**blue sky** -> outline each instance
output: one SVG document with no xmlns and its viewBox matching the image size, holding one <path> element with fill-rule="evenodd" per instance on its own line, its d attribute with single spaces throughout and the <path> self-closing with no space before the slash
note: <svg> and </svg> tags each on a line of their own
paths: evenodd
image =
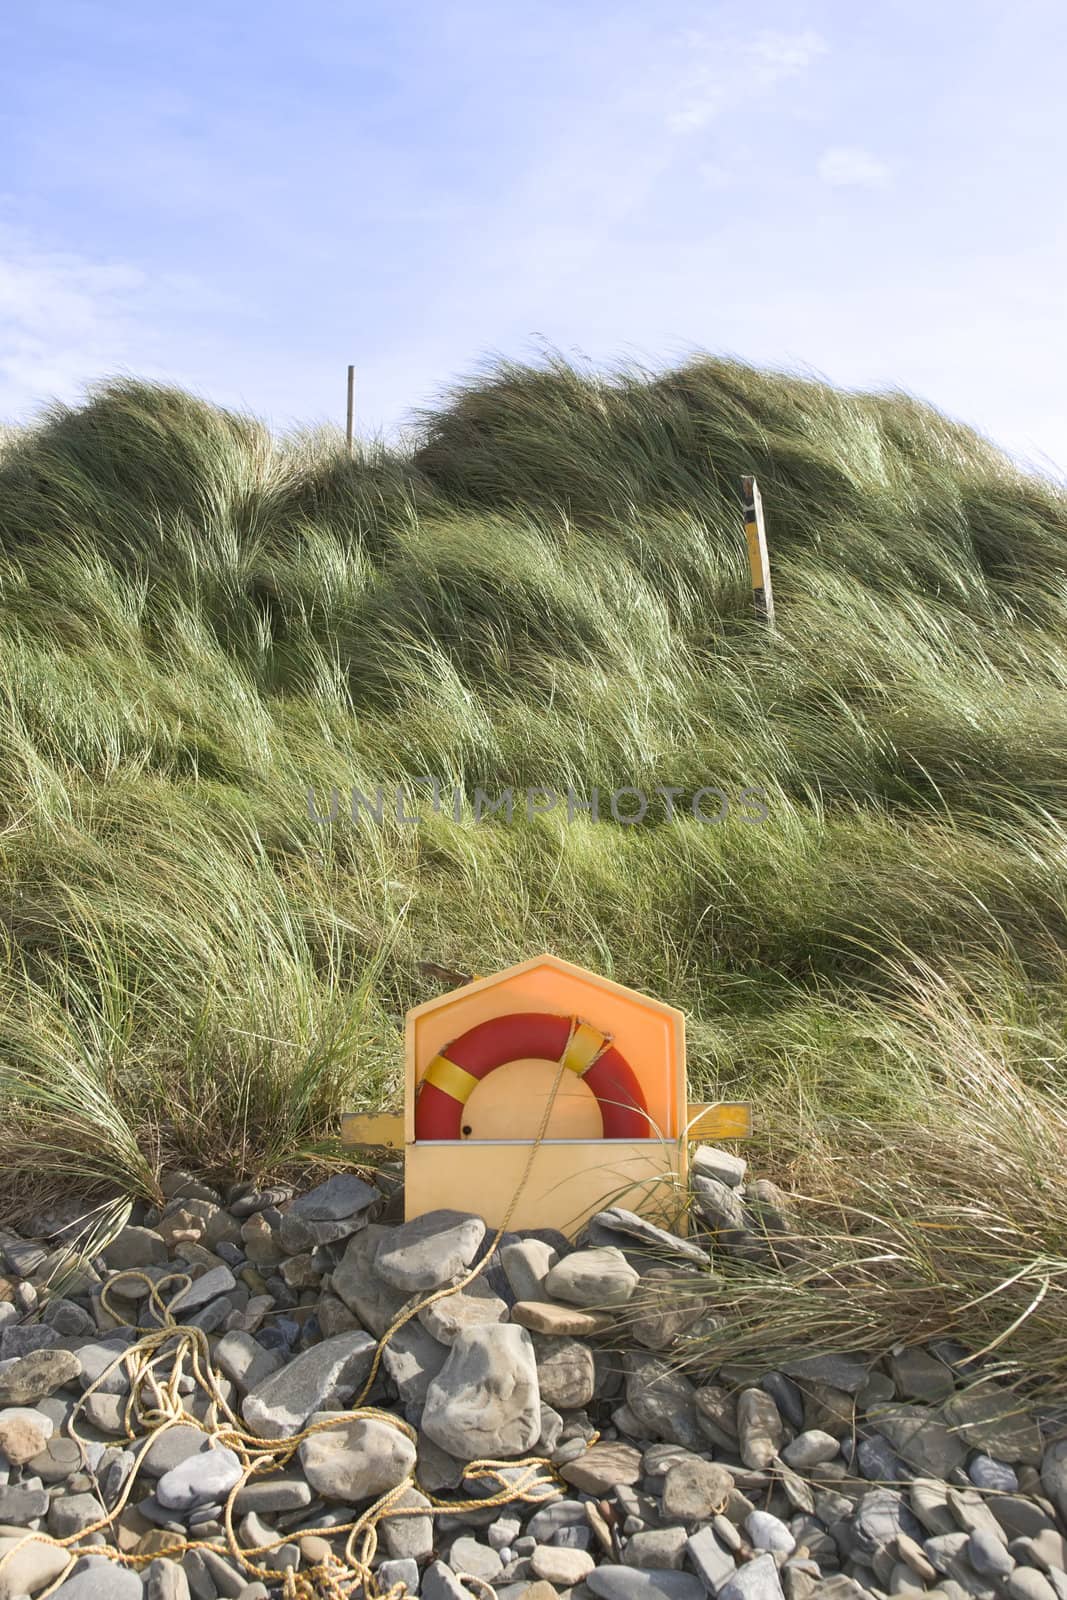
<svg viewBox="0 0 1067 1600">
<path fill-rule="evenodd" d="M 7 10 L 0 32 L 0 418 L 23 420 L 54 396 L 73 401 L 90 381 L 121 371 L 180 383 L 218 402 L 253 410 L 279 427 L 343 419 L 346 362 L 356 362 L 359 431 L 391 433 L 494 352 L 535 358 L 543 342 L 604 367 L 628 359 L 659 367 L 699 347 L 860 387 L 906 387 L 1049 470 L 1067 471 L 1067 120 L 1061 108 L 1067 53 L 1063 0 L 749 0 L 718 4 L 647 0 L 388 0 L 186 0 L 174 7 L 129 0 L 43 0 Z"/>
</svg>

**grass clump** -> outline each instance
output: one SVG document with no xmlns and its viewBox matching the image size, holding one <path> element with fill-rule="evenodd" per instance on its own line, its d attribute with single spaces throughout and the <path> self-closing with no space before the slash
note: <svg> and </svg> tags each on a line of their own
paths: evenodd
<svg viewBox="0 0 1067 1600">
<path fill-rule="evenodd" d="M 759 1129 L 753 1164 L 804 1194 L 846 1276 L 795 1286 L 812 1326 L 858 1337 L 848 1305 L 886 1340 L 969 1318 L 1006 1353 L 1042 1348 L 1067 1372 L 1067 1353 L 1052 1335 L 1062 1284 L 1067 868 L 1067 493 L 1022 473 L 989 442 L 903 395 L 865 395 L 702 356 L 664 374 L 498 363 L 426 415 L 408 453 L 367 446 L 352 460 L 329 432 L 284 438 L 181 393 L 127 380 L 6 436 L 0 454 L 0 1147 L 11 1201 L 52 1180 L 151 1195 L 161 1163 L 179 1159 L 220 1180 L 335 1158 L 338 1115 L 397 1096 L 403 1010 L 431 993 L 420 959 L 486 972 L 545 948 L 669 999 L 689 1012 L 693 1096 L 752 1099 Z M 751 616 L 736 480 L 754 470 L 767 508 L 779 629 L 770 637 Z M 526 787 L 601 794 L 603 819 L 525 816 Z M 637 826 L 612 822 L 607 797 L 621 787 L 682 792 L 675 819 L 657 798 Z M 347 814 L 349 794 L 405 786 L 421 822 Z M 756 1298 L 734 1325 L 773 1344 L 782 1308 Z M 475 793 L 516 790 L 514 819 L 472 820 Z M 731 797 L 721 824 L 694 818 L 687 797 L 710 785 Z M 767 820 L 747 821 L 736 799 L 749 786 L 765 792 Z M 859 1264 L 869 1218 L 892 1266 Z M 309 788 L 324 812 L 332 788 L 343 798 L 332 824 L 308 813 Z M 420 777 L 437 779 L 447 800 L 436 813 Z"/>
</svg>

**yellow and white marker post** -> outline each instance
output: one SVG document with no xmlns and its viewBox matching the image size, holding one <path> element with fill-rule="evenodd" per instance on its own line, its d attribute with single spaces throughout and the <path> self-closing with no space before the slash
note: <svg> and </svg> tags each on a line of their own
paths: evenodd
<svg viewBox="0 0 1067 1600">
<path fill-rule="evenodd" d="M 407 1013 L 405 1109 L 402 1114 L 345 1115 L 341 1140 L 348 1147 L 404 1150 L 405 1217 L 409 1219 L 439 1208 L 468 1208 L 496 1228 L 507 1213 L 514 1228 L 554 1226 L 573 1237 L 592 1213 L 616 1203 L 651 1219 L 685 1228 L 681 1205 L 690 1143 L 742 1139 L 751 1133 L 750 1107 L 741 1103 L 690 1104 L 687 1095 L 683 1012 L 546 953 L 490 977 L 475 978 Z M 520 1196 L 515 1195 L 533 1145 L 537 1146 Z M 621 1083 L 630 1085 L 629 1110 L 620 1109 Z"/>
<path fill-rule="evenodd" d="M 759 487 L 754 476 L 741 476 L 742 499 L 754 606 L 757 617 L 769 627 L 774 628 L 774 612 L 764 515 Z"/>
</svg>

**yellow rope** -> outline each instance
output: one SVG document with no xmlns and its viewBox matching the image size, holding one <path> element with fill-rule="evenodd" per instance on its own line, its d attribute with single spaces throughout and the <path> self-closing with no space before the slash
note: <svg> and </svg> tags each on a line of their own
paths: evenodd
<svg viewBox="0 0 1067 1600">
<path fill-rule="evenodd" d="M 113 1276 L 101 1289 L 100 1306 L 120 1325 L 138 1327 L 114 1310 L 108 1298 L 118 1280 L 129 1277 L 148 1284 L 150 1305 L 161 1327 L 146 1331 L 87 1387 L 75 1405 L 66 1427 L 87 1461 L 85 1442 L 77 1433 L 76 1420 L 90 1398 L 119 1366 L 126 1366 L 130 1389 L 122 1419 L 130 1443 L 147 1431 L 115 1506 L 95 1523 L 61 1539 L 30 1530 L 0 1558 L 0 1572 L 19 1549 L 33 1540 L 66 1550 L 71 1558 L 60 1576 L 37 1596 L 45 1600 L 64 1582 L 81 1555 L 101 1555 L 136 1568 L 162 1556 L 176 1558 L 191 1550 L 207 1550 L 233 1558 L 252 1578 L 282 1583 L 284 1600 L 352 1600 L 360 1589 L 366 1600 L 407 1600 L 407 1587 L 400 1581 L 381 1595 L 370 1567 L 378 1545 L 377 1525 L 387 1517 L 420 1516 L 502 1507 L 519 1501 L 537 1503 L 544 1489 L 564 1482 L 548 1458 L 531 1456 L 516 1460 L 478 1459 L 467 1464 L 463 1477 L 470 1480 L 497 1479 L 500 1489 L 479 1499 L 443 1501 L 420 1490 L 430 1504 L 405 1507 L 396 1504 L 410 1488 L 420 1489 L 414 1470 L 350 1523 L 318 1530 L 331 1537 L 347 1534 L 343 1555 L 300 1571 L 258 1565 L 254 1559 L 293 1541 L 292 1533 L 255 1547 L 242 1547 L 233 1526 L 235 1500 L 252 1477 L 287 1467 L 306 1438 L 354 1420 L 381 1420 L 417 1443 L 417 1430 L 393 1413 L 363 1405 L 378 1373 L 383 1351 L 395 1333 L 425 1307 L 463 1290 L 483 1271 L 497 1249 L 528 1179 L 537 1150 L 543 1141 L 579 1020 L 572 1018 L 570 1034 L 520 1181 L 486 1254 L 458 1281 L 404 1307 L 378 1341 L 368 1376 L 352 1407 L 284 1439 L 267 1442 L 244 1427 L 220 1390 L 206 1332 L 200 1328 L 175 1323 L 159 1292 L 163 1285 L 180 1279 L 179 1295 L 192 1280 L 188 1273 L 172 1272 L 156 1280 L 137 1268 Z M 150 1553 L 125 1552 L 103 1545 L 83 1544 L 91 1535 L 110 1528 L 126 1507 L 145 1454 L 162 1434 L 179 1424 L 198 1428 L 216 1444 L 231 1449 L 242 1463 L 241 1477 L 229 1493 L 224 1510 L 225 1542 L 174 1538 L 174 1544 Z M 202 1421 L 187 1411 L 179 1388 L 187 1371 L 208 1400 L 207 1417 Z M 493 1585 L 474 1574 L 458 1573 L 460 1582 L 477 1585 L 495 1600 Z M 502 1473 L 525 1468 L 517 1482 L 508 1485 Z M 169 1362 L 167 1377 L 159 1378 L 155 1369 Z M 611 1043 L 605 1038 L 597 1056 Z M 316 1532 L 305 1528 L 297 1538 Z"/>
</svg>

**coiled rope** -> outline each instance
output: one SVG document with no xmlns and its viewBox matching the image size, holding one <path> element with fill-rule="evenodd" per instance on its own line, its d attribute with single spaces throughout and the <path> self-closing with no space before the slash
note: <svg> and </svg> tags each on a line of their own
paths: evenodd
<svg viewBox="0 0 1067 1600">
<path fill-rule="evenodd" d="M 347 1535 L 343 1553 L 301 1570 L 263 1565 L 254 1560 L 292 1542 L 291 1533 L 259 1546 L 243 1546 L 233 1526 L 235 1501 L 251 1479 L 288 1467 L 304 1441 L 320 1431 L 334 1431 L 355 1420 L 377 1420 L 394 1428 L 416 1445 L 417 1429 L 392 1413 L 364 1404 L 379 1371 L 384 1350 L 395 1333 L 423 1309 L 466 1288 L 485 1268 L 496 1251 L 530 1175 L 537 1150 L 544 1139 L 578 1020 L 572 1017 L 570 1034 L 521 1178 L 487 1252 L 460 1280 L 404 1307 L 378 1341 L 367 1378 L 352 1407 L 284 1439 L 266 1441 L 245 1428 L 222 1393 L 205 1330 L 175 1322 L 160 1293 L 163 1285 L 178 1281 L 178 1294 L 194 1280 L 178 1271 L 155 1280 L 139 1269 L 128 1269 L 111 1277 L 101 1290 L 100 1305 L 119 1325 L 136 1327 L 142 1336 L 122 1353 L 84 1390 L 65 1426 L 87 1462 L 86 1443 L 77 1433 L 76 1420 L 91 1397 L 120 1366 L 125 1366 L 130 1385 L 123 1416 L 127 1442 L 142 1441 L 115 1505 L 94 1523 L 62 1539 L 31 1529 L 0 1557 L 0 1574 L 18 1550 L 35 1541 L 66 1551 L 70 1559 L 61 1574 L 36 1599 L 47 1600 L 66 1579 L 79 1558 L 94 1554 L 137 1569 L 160 1557 L 177 1558 L 190 1551 L 208 1551 L 234 1559 L 250 1578 L 282 1585 L 283 1600 L 352 1600 L 360 1590 L 366 1600 L 406 1600 L 409 1592 L 401 1580 L 382 1593 L 370 1568 L 378 1547 L 377 1525 L 386 1518 L 437 1515 L 536 1502 L 564 1482 L 550 1460 L 536 1455 L 507 1461 L 482 1458 L 467 1464 L 464 1480 L 497 1480 L 501 1488 L 480 1498 L 446 1502 L 420 1489 L 414 1468 L 350 1524 L 301 1529 L 297 1537 Z M 178 1424 L 197 1428 L 216 1445 L 231 1449 L 242 1463 L 241 1477 L 228 1494 L 224 1510 L 225 1541 L 176 1538 L 161 1550 L 137 1553 L 85 1542 L 97 1533 L 110 1529 L 127 1505 L 143 1459 L 156 1440 Z M 147 1330 L 117 1313 L 108 1300 L 116 1282 L 125 1278 L 143 1281 L 159 1328 Z M 180 1390 L 186 1376 L 208 1401 L 203 1420 L 189 1413 Z M 456 1573 L 458 1579 L 497 1600 L 493 1584 L 475 1574 Z M 411 1488 L 419 1491 L 430 1504 L 407 1506 L 397 1504 Z M 170 1365 L 166 1377 L 156 1374 L 165 1363 Z M 517 1472 L 521 1475 L 511 1483 L 504 1474 Z M 605 1037 L 598 1055 L 611 1044 Z"/>
</svg>

